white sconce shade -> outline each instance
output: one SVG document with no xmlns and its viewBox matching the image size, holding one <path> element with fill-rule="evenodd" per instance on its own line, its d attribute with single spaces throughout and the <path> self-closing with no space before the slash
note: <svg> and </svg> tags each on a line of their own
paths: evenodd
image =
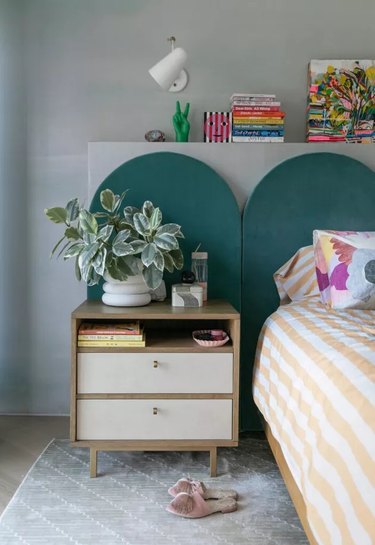
<svg viewBox="0 0 375 545">
<path fill-rule="evenodd" d="M 188 81 L 188 77 L 187 73 L 183 68 L 187 59 L 187 54 L 181 47 L 175 48 L 166 56 L 149 70 L 150 74 L 163 90 L 168 90 L 172 92 L 178 92 L 185 88 Z"/>
</svg>

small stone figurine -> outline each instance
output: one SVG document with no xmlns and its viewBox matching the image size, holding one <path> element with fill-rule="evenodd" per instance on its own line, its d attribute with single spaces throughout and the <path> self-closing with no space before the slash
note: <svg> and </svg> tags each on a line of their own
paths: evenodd
<svg viewBox="0 0 375 545">
<path fill-rule="evenodd" d="M 149 142 L 164 142 L 165 140 L 165 135 L 162 131 L 155 129 L 148 131 L 145 135 L 145 139 Z"/>
<path fill-rule="evenodd" d="M 187 118 L 189 113 L 190 104 L 187 103 L 183 112 L 181 112 L 180 102 L 178 100 L 176 103 L 176 111 L 173 117 L 173 125 L 175 130 L 176 138 L 176 142 L 188 142 L 189 132 L 190 128 L 190 124 Z"/>
</svg>

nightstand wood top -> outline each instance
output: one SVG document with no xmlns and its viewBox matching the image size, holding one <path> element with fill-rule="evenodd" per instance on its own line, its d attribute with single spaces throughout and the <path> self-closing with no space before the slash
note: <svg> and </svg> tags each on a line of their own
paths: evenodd
<svg viewBox="0 0 375 545">
<path fill-rule="evenodd" d="M 159 302 L 151 302 L 149 305 L 141 307 L 117 307 L 109 306 L 97 300 L 86 300 L 72 312 L 72 318 L 78 319 L 82 318 L 101 319 L 126 319 L 127 316 L 132 319 L 138 319 L 142 320 L 149 319 L 196 319 L 200 320 L 211 319 L 239 319 L 240 315 L 233 306 L 224 300 L 212 300 L 208 301 L 201 307 L 194 308 L 178 307 L 172 307 L 170 300 Z"/>
</svg>

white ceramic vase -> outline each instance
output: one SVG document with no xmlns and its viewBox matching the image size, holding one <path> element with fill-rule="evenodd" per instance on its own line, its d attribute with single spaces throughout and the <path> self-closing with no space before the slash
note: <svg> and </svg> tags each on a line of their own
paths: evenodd
<svg viewBox="0 0 375 545">
<path fill-rule="evenodd" d="M 105 273 L 104 278 L 105 282 L 103 286 L 104 293 L 102 297 L 103 304 L 104 303 L 111 306 L 128 307 L 139 306 L 144 306 L 150 303 L 151 299 L 150 291 L 143 278 L 142 273 L 134 276 L 129 276 L 127 280 L 123 281 L 115 280 Z"/>
</svg>

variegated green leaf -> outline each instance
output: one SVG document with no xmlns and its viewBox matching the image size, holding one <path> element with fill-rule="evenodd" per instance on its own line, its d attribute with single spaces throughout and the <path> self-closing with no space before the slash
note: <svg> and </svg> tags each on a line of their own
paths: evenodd
<svg viewBox="0 0 375 545">
<path fill-rule="evenodd" d="M 115 196 L 115 206 L 114 210 L 116 213 L 119 209 L 125 197 L 128 190 L 125 190 L 120 196 L 118 195 Z"/>
<path fill-rule="evenodd" d="M 81 238 L 80 236 L 77 228 L 70 226 L 65 231 L 65 237 L 72 240 L 78 240 Z"/>
<path fill-rule="evenodd" d="M 157 250 L 156 254 L 155 252 L 154 260 L 153 262 L 157 269 L 163 272 L 164 268 L 164 258 L 162 252 L 159 250 Z"/>
<path fill-rule="evenodd" d="M 152 202 L 150 201 L 145 201 L 143 205 L 142 210 L 143 214 L 150 219 L 154 210 L 154 206 Z"/>
<path fill-rule="evenodd" d="M 106 189 L 100 192 L 100 200 L 102 208 L 108 211 L 109 212 L 113 212 L 115 208 L 116 204 L 116 199 L 114 194 L 110 189 Z"/>
<path fill-rule="evenodd" d="M 129 255 L 125 258 L 127 266 L 130 268 L 132 274 L 135 275 L 139 274 L 143 271 L 143 266 L 142 262 L 140 258 L 133 255 Z"/>
<path fill-rule="evenodd" d="M 112 234 L 113 230 L 113 225 L 106 225 L 99 230 L 98 235 L 98 240 L 102 240 L 103 242 L 107 242 Z"/>
<path fill-rule="evenodd" d="M 81 281 L 81 274 L 79 264 L 79 258 L 77 255 L 75 262 L 75 274 L 78 281 Z"/>
<path fill-rule="evenodd" d="M 118 243 L 112 245 L 113 253 L 117 256 L 121 256 L 121 257 L 129 255 L 134 254 L 134 248 L 131 244 L 124 242 L 118 242 Z"/>
<path fill-rule="evenodd" d="M 95 271 L 98 275 L 103 276 L 105 269 L 106 258 L 107 252 L 106 248 L 102 247 L 97 254 L 93 263 L 93 268 L 94 266 Z"/>
<path fill-rule="evenodd" d="M 97 241 L 97 237 L 96 234 L 91 233 L 87 233 L 82 231 L 83 235 L 83 241 L 84 241 L 86 245 L 90 245 Z"/>
<path fill-rule="evenodd" d="M 93 267 L 91 267 L 89 271 L 89 273 L 87 281 L 88 286 L 93 286 L 98 284 L 101 278 L 97 273 Z"/>
<path fill-rule="evenodd" d="M 167 253 L 167 252 L 163 254 L 164 260 L 164 265 L 168 272 L 172 273 L 174 269 L 174 262 L 172 258 L 169 253 Z"/>
<path fill-rule="evenodd" d="M 142 263 L 147 267 L 153 263 L 157 249 L 157 248 L 154 243 L 150 243 L 145 246 L 145 247 L 142 252 L 141 257 Z"/>
<path fill-rule="evenodd" d="M 89 267 L 92 263 L 99 248 L 99 243 L 95 243 L 86 247 L 87 248 L 83 250 L 79 256 L 79 264 L 81 271 L 82 277 L 86 282 L 85 277 L 86 275 L 86 278 L 88 273 L 87 271 Z"/>
<path fill-rule="evenodd" d="M 160 235 L 166 233 L 176 236 L 180 231 L 180 226 L 177 224 L 173 223 L 169 223 L 159 227 L 157 230 L 157 235 Z"/>
<path fill-rule="evenodd" d="M 121 230 L 125 230 L 125 229 L 129 230 L 130 234 L 130 235 L 134 240 L 134 238 L 138 239 L 139 238 L 139 234 L 138 233 L 132 224 L 128 223 L 125 218 L 123 219 L 121 219 L 118 224 L 118 228 Z"/>
<path fill-rule="evenodd" d="M 158 228 L 161 223 L 162 219 L 162 214 L 159 208 L 155 208 L 150 219 L 150 229 L 154 231 L 155 230 Z"/>
<path fill-rule="evenodd" d="M 138 233 L 143 236 L 148 234 L 150 230 L 150 223 L 149 219 L 143 214 L 138 212 L 134 214 L 133 218 L 134 226 Z"/>
<path fill-rule="evenodd" d="M 137 208 L 132 206 L 128 206 L 124 208 L 124 215 L 126 222 L 133 226 L 134 228 L 134 223 L 133 218 L 135 213 L 139 213 L 141 211 Z"/>
<path fill-rule="evenodd" d="M 169 252 L 169 254 L 173 261 L 174 265 L 177 270 L 181 270 L 183 266 L 184 262 L 183 254 L 182 253 L 181 249 L 177 249 Z"/>
<path fill-rule="evenodd" d="M 67 219 L 67 212 L 65 208 L 59 207 L 55 207 L 46 209 L 44 211 L 47 217 L 52 221 L 57 224 L 62 223 L 66 223 Z"/>
<path fill-rule="evenodd" d="M 89 233 L 96 234 L 98 230 L 98 224 L 96 219 L 94 215 L 84 209 L 82 209 L 79 214 L 79 219 L 81 227 L 83 231 Z"/>
<path fill-rule="evenodd" d="M 68 240 L 65 245 L 61 248 L 57 257 L 60 257 L 63 253 L 66 248 L 72 243 L 70 242 L 72 241 Z"/>
<path fill-rule="evenodd" d="M 142 273 L 144 279 L 148 287 L 152 289 L 156 289 L 161 283 L 163 276 L 163 272 L 156 268 L 155 264 L 151 264 L 148 268 L 144 268 L 143 272 Z"/>
<path fill-rule="evenodd" d="M 66 206 L 67 218 L 68 223 L 70 223 L 78 218 L 79 212 L 79 203 L 78 198 L 76 198 L 69 201 Z"/>
<path fill-rule="evenodd" d="M 119 232 L 113 240 L 113 245 L 120 243 L 122 243 L 128 240 L 130 236 L 130 230 L 128 229 L 124 229 Z"/>
<path fill-rule="evenodd" d="M 154 241 L 157 246 L 161 249 L 164 250 L 169 251 L 179 248 L 177 240 L 173 235 L 166 233 L 161 233 L 163 234 L 158 234 L 154 237 Z"/>
<path fill-rule="evenodd" d="M 132 275 L 132 270 L 127 264 L 125 259 L 121 257 L 117 257 L 112 259 L 111 264 L 107 267 L 109 275 L 114 279 L 122 281 L 126 280 L 129 275 Z"/>
<path fill-rule="evenodd" d="M 136 239 L 133 239 L 132 238 L 131 243 L 134 249 L 134 253 L 137 254 L 143 251 L 146 246 L 148 243 L 144 241 Z"/>
<path fill-rule="evenodd" d="M 79 254 L 85 247 L 86 246 L 82 243 L 75 243 L 71 245 L 65 253 L 63 257 L 64 260 L 66 260 L 79 255 Z"/>
<path fill-rule="evenodd" d="M 51 259 L 53 255 L 59 246 L 65 238 L 65 234 L 56 244 L 52 250 L 50 256 Z"/>
</svg>

